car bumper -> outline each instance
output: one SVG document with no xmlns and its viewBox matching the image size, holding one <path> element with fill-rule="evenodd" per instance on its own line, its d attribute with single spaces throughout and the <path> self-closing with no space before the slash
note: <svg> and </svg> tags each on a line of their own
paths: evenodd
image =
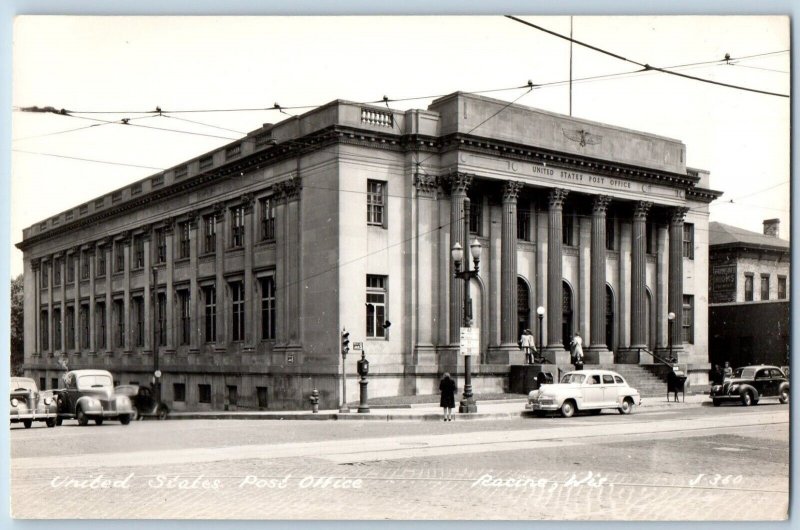
<svg viewBox="0 0 800 530">
<path fill-rule="evenodd" d="M 50 419 L 55 419 L 58 415 L 54 412 L 49 413 L 41 412 L 27 412 L 18 414 L 10 413 L 10 419 L 11 423 L 21 422 L 26 420 L 37 421 L 46 421 Z"/>
<path fill-rule="evenodd" d="M 526 405 L 526 410 L 533 411 L 557 411 L 560 407 L 560 405 L 554 402 L 543 402 L 535 401 L 533 402 L 529 402 L 527 406 Z"/>
</svg>

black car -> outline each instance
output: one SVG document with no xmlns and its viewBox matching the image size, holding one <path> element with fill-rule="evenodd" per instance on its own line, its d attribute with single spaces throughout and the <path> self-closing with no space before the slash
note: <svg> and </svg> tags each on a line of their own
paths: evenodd
<svg viewBox="0 0 800 530">
<path fill-rule="evenodd" d="M 134 384 L 129 385 L 120 385 L 115 388 L 115 393 L 119 395 L 125 395 L 129 397 L 132 403 L 134 412 L 132 419 L 141 419 L 146 416 L 151 416 L 161 420 L 165 419 L 169 413 L 168 407 L 163 403 L 157 402 L 151 388 Z"/>
<path fill-rule="evenodd" d="M 744 406 L 756 405 L 761 398 L 778 398 L 780 402 L 786 404 L 789 400 L 789 383 L 788 379 L 781 369 L 775 366 L 760 365 L 737 368 L 730 379 L 725 379 L 721 385 L 717 384 L 711 387 L 711 396 L 714 406 L 718 406 L 727 401 L 740 401 Z"/>
</svg>

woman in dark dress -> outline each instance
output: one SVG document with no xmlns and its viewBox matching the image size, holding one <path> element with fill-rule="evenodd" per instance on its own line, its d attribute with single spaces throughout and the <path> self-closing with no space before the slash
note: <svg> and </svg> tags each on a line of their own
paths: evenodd
<svg viewBox="0 0 800 530">
<path fill-rule="evenodd" d="M 444 410 L 444 421 L 452 421 L 453 418 L 452 411 L 455 405 L 455 400 L 454 396 L 456 391 L 456 383 L 451 377 L 449 373 L 444 373 L 439 385 L 440 393 L 441 391 L 440 405 Z"/>
</svg>

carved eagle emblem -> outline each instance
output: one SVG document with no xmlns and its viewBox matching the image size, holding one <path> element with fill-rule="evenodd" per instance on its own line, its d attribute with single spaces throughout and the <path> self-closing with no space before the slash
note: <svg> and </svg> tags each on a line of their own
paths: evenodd
<svg viewBox="0 0 800 530">
<path fill-rule="evenodd" d="M 592 134 L 585 130 L 562 129 L 564 136 L 570 140 L 576 142 L 578 142 L 581 147 L 585 147 L 587 145 L 593 145 L 601 143 L 602 139 L 602 136 Z"/>
</svg>

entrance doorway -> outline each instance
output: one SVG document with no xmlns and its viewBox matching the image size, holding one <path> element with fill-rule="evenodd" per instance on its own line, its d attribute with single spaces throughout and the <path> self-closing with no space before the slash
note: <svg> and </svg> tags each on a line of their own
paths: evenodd
<svg viewBox="0 0 800 530">
<path fill-rule="evenodd" d="M 521 278 L 517 278 L 517 318 L 518 324 L 517 339 L 521 336 L 524 330 L 531 328 L 530 319 L 530 290 L 526 281 Z"/>
<path fill-rule="evenodd" d="M 614 310 L 615 306 L 614 301 L 614 296 L 611 288 L 607 283 L 606 288 L 606 293 L 605 336 L 605 344 L 607 349 L 613 351 L 614 341 L 613 343 L 614 335 L 614 318 L 615 314 Z"/>
<path fill-rule="evenodd" d="M 562 341 L 565 350 L 570 351 L 570 344 L 573 334 L 573 312 L 572 289 L 566 281 L 562 281 Z"/>
</svg>

